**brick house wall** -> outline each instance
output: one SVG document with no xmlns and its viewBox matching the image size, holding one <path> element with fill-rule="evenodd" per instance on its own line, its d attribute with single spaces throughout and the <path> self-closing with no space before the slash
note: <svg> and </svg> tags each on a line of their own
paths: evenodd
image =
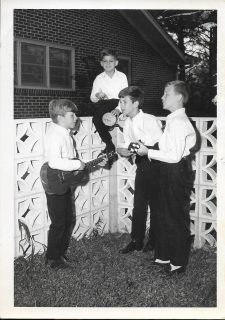
<svg viewBox="0 0 225 320">
<path fill-rule="evenodd" d="M 117 10 L 76 10 L 39 10 L 27 10 L 16 9 L 14 12 L 14 37 L 44 41 L 56 44 L 72 46 L 75 48 L 75 75 L 76 87 L 75 91 L 26 89 L 14 88 L 14 118 L 18 119 L 23 118 L 39 118 L 48 117 L 48 104 L 51 99 L 56 98 L 66 98 L 70 99 L 76 103 L 82 115 L 90 115 L 91 107 L 89 99 L 92 87 L 93 75 L 84 59 L 93 55 L 98 62 L 99 58 L 99 52 L 106 47 L 115 48 L 120 56 L 129 56 L 131 59 L 131 84 L 141 85 L 145 92 L 145 102 L 143 108 L 144 111 L 157 115 L 164 115 L 161 105 L 160 99 L 166 82 L 175 79 L 175 66 L 169 66 L 165 62 L 141 37 L 121 15 Z M 102 72 L 99 67 L 98 72 Z"/>
</svg>

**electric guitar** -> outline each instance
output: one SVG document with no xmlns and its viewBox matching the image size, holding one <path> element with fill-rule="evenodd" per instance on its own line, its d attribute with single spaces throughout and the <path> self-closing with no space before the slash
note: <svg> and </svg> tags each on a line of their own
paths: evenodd
<svg viewBox="0 0 225 320">
<path fill-rule="evenodd" d="M 40 171 L 40 175 L 42 186 L 46 193 L 50 194 L 54 194 L 61 195 L 67 192 L 71 186 L 75 186 L 83 181 L 88 178 L 88 173 L 90 169 L 99 163 L 104 159 L 108 159 L 112 158 L 116 153 L 112 151 L 111 153 L 103 154 L 95 159 L 90 161 L 86 163 L 83 170 L 65 171 L 57 169 L 52 169 L 46 161 L 42 166 Z"/>
</svg>

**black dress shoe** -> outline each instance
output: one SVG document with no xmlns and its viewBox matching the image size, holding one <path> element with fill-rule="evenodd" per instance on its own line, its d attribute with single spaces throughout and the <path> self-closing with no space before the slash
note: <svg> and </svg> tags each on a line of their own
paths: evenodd
<svg viewBox="0 0 225 320">
<path fill-rule="evenodd" d="M 65 255 L 60 256 L 60 259 L 64 261 L 63 262 L 73 263 L 75 260 L 72 259 L 68 257 L 68 256 L 64 254 Z"/>
<path fill-rule="evenodd" d="M 67 263 L 69 262 L 64 261 L 60 258 L 61 259 L 54 260 L 50 260 L 49 263 L 51 268 L 54 269 L 61 269 L 72 268 L 71 264 Z"/>
<path fill-rule="evenodd" d="M 136 250 L 139 251 L 143 249 L 143 241 L 132 241 L 124 248 L 119 250 L 120 253 L 125 254 Z"/>
<path fill-rule="evenodd" d="M 148 241 L 145 245 L 143 249 L 143 253 L 144 251 L 145 253 L 151 251 L 155 250 L 154 249 L 154 248 L 150 241 Z"/>
</svg>

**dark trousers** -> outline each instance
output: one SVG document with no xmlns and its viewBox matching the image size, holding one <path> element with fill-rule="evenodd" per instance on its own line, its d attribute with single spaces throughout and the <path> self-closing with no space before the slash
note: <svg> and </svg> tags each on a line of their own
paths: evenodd
<svg viewBox="0 0 225 320">
<path fill-rule="evenodd" d="M 75 215 L 72 208 L 72 204 L 71 189 L 66 194 L 60 195 L 52 195 L 46 194 L 47 200 L 48 211 L 51 222 L 48 234 L 48 241 L 46 259 L 57 259 L 65 254 L 66 254 L 75 224 L 76 220 Z"/>
<path fill-rule="evenodd" d="M 105 113 L 110 112 L 118 106 L 119 99 L 110 99 L 108 100 L 101 100 L 94 104 L 93 118 L 93 122 L 97 131 L 99 134 L 103 142 L 104 142 L 107 144 L 112 144 L 112 139 L 107 127 L 102 121 L 102 117 Z"/>
<path fill-rule="evenodd" d="M 168 163 L 160 163 L 160 174 L 159 178 L 160 188 L 160 200 L 159 204 L 160 208 L 159 213 L 156 218 L 156 235 L 155 258 L 165 260 L 169 260 L 174 265 L 184 266 L 187 265 L 190 247 L 190 218 L 189 214 L 190 206 L 190 198 L 191 188 L 193 187 L 194 177 L 190 161 L 182 159 L 179 163 L 170 164 Z"/>
<path fill-rule="evenodd" d="M 159 162 L 154 160 L 150 161 L 147 157 L 143 157 L 137 156 L 136 161 L 137 167 L 135 181 L 134 200 L 134 204 L 132 220 L 132 225 L 131 238 L 134 240 L 141 240 L 141 241 L 145 238 L 146 226 L 147 213 L 148 205 L 150 205 L 150 218 L 149 241 L 154 248 L 155 230 L 155 219 L 158 213 L 159 203 L 159 183 L 158 185 L 159 177 Z"/>
</svg>

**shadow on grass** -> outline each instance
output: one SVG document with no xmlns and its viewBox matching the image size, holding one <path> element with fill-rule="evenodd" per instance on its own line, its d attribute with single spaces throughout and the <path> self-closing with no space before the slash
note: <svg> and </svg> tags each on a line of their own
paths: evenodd
<svg viewBox="0 0 225 320">
<path fill-rule="evenodd" d="M 216 307 L 216 255 L 215 248 L 206 247 L 203 249 L 191 250 L 188 268 L 184 274 L 168 278 L 162 271 L 160 267 L 154 267 L 149 263 L 153 257 L 150 253 L 134 252 L 127 255 L 118 254 L 118 249 L 124 246 L 129 240 L 129 235 L 107 234 L 102 237 L 97 236 L 90 239 L 72 240 L 68 256 L 75 260 L 73 269 L 53 270 L 44 264 L 44 254 L 34 256 L 33 264 L 23 258 L 16 259 L 14 269 L 14 307 Z"/>
</svg>

